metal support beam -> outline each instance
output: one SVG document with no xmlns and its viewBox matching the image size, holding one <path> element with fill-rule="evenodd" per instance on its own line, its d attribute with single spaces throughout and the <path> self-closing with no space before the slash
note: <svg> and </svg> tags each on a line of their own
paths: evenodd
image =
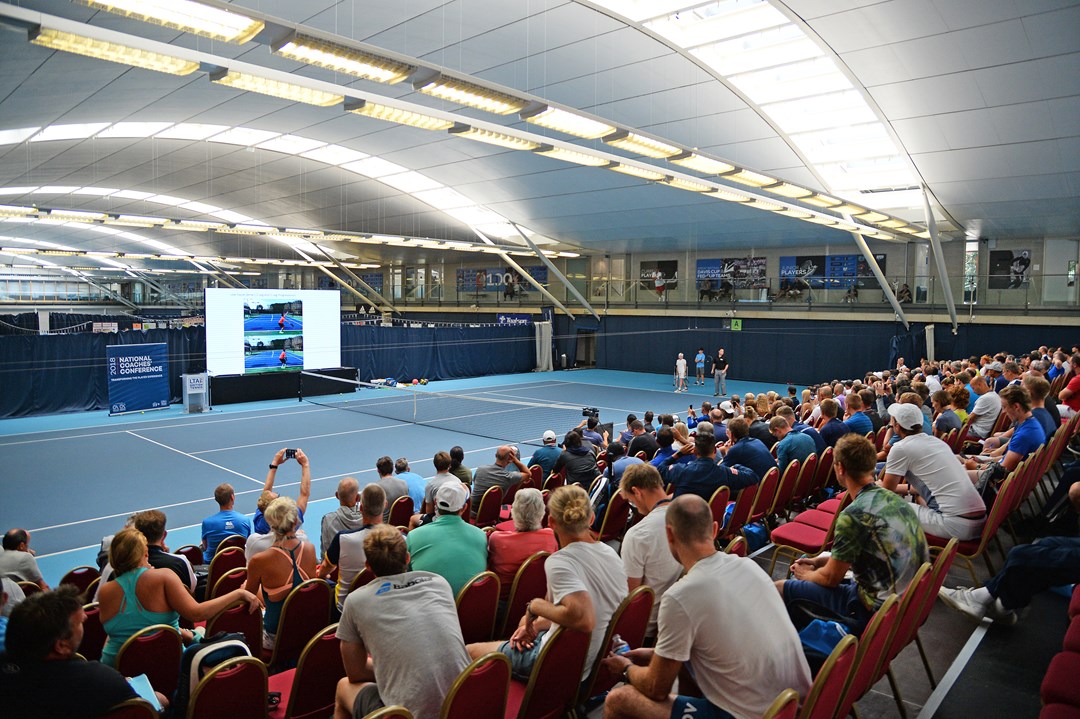
<svg viewBox="0 0 1080 719">
<path fill-rule="evenodd" d="M 573 285 L 527 236 L 517 224 L 511 221 L 510 223 L 529 247 L 536 255 L 547 267 L 564 285 L 567 289 L 581 304 L 591 315 L 599 321 L 600 317 L 587 301 Z"/>
<path fill-rule="evenodd" d="M 178 304 L 188 309 L 193 309 L 195 305 L 185 300 L 166 288 L 151 277 L 139 270 L 132 269 L 128 271 L 133 273 L 142 281 L 158 291 L 161 296 L 171 298 Z"/>
<path fill-rule="evenodd" d="M 231 288 L 238 289 L 249 289 L 233 278 L 223 271 L 216 267 L 211 266 L 208 268 L 204 267 L 193 260 L 187 260 L 201 272 L 208 272 L 216 279 L 223 282 Z"/>
<path fill-rule="evenodd" d="M 368 299 L 372 304 L 388 308 L 393 312 L 398 312 L 397 308 L 336 258 L 328 249 L 316 244 L 315 247 L 332 262 L 371 296 L 374 300 Z M 351 289 L 355 289 L 347 285 Z"/>
<path fill-rule="evenodd" d="M 134 310 L 138 310 L 139 306 L 128 300 L 105 286 L 98 283 L 89 277 L 81 273 L 77 276 L 83 281 L 101 291 L 113 300 Z"/>
<path fill-rule="evenodd" d="M 930 203 L 928 190 L 924 184 L 922 192 L 926 222 L 930 237 L 930 243 L 935 260 L 938 275 L 940 279 L 952 327 L 952 333 L 956 335 L 958 325 L 957 314 L 949 277 L 946 270 L 946 266 L 935 220 Z"/>
<path fill-rule="evenodd" d="M 896 314 L 906 329 L 910 329 L 910 325 L 902 308 L 884 274 L 880 268 L 865 240 L 860 233 L 851 233 L 855 241 L 880 285 L 885 296 L 893 308 Z M 851 218 L 846 218 L 849 222 Z"/>
<path fill-rule="evenodd" d="M 498 248 L 498 255 L 502 258 L 504 262 L 512 267 L 526 280 L 573 321 L 575 319 L 571 312 L 534 278 L 515 261 L 504 251 Z M 472 227 L 473 232 L 484 242 L 494 246 L 495 243 L 474 227 Z"/>
</svg>

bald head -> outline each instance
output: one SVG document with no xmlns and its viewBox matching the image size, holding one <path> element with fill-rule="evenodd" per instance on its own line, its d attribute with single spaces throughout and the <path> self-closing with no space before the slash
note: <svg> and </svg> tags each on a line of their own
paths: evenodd
<svg viewBox="0 0 1080 719">
<path fill-rule="evenodd" d="M 357 480 L 352 477 L 345 477 L 339 483 L 335 495 L 339 500 L 341 506 L 348 507 L 354 507 L 357 503 L 359 489 Z"/>
<path fill-rule="evenodd" d="M 714 540 L 714 522 L 708 503 L 698 495 L 686 494 L 677 498 L 671 502 L 665 515 L 666 525 L 670 528 L 673 538 L 681 545 L 712 544 Z"/>
</svg>

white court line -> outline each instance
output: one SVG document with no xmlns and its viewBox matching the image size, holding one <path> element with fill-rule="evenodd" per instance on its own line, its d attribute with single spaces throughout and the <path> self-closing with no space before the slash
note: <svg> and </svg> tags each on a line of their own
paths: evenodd
<svg viewBox="0 0 1080 719">
<path fill-rule="evenodd" d="M 989 619 L 983 619 L 975 629 L 939 683 L 923 706 L 916 719 L 931 719 L 937 711 L 967 665 L 983 639 L 992 623 Z"/>
<path fill-rule="evenodd" d="M 204 497 L 199 499 L 149 507 L 79 520 L 70 522 L 27 530 L 32 533 L 62 528 L 122 517 L 126 517 L 138 512 L 154 509 L 166 509 L 197 504 L 209 501 L 212 497 Z M 374 468 L 349 471 L 312 479 L 312 485 L 319 482 L 351 476 L 355 477 L 375 472 Z M 465 451 L 466 456 L 476 453 L 492 451 L 503 445 L 496 445 Z M 75 551 L 80 548 L 37 555 L 39 557 L 45 557 Z M 294 482 L 275 484 L 278 489 L 300 485 L 298 481 Z M 259 492 L 260 490 L 253 489 L 235 492 L 238 497 Z M 311 501 L 312 503 L 335 499 L 331 497 Z M 198 525 L 190 525 L 173 529 L 181 529 L 193 527 Z"/>
<path fill-rule="evenodd" d="M 130 430 L 125 433 L 187 457 L 214 467 L 217 469 L 230 473 L 248 480 L 260 485 L 264 484 L 264 482 L 201 458 L 154 440 L 142 436 Z"/>
<path fill-rule="evenodd" d="M 407 427 L 415 425 L 399 422 L 398 424 L 353 430 L 296 437 L 291 437 L 284 440 L 277 440 L 196 451 L 190 455 L 196 455 L 270 445 L 286 443 L 290 444 L 311 439 L 315 439 L 376 431 L 383 431 Z"/>
</svg>

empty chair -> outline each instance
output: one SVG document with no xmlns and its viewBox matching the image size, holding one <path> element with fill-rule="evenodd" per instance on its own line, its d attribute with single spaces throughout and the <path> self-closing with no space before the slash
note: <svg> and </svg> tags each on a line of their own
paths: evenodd
<svg viewBox="0 0 1080 719">
<path fill-rule="evenodd" d="M 313 719 L 327 716 L 333 712 L 335 701 L 335 692 L 338 681 L 346 674 L 340 650 L 340 642 L 336 636 L 337 623 L 326 627 L 309 641 L 303 650 L 296 667 L 270 676 L 268 687 L 271 692 L 281 692 L 280 703 L 269 714 L 269 719 Z"/>
<path fill-rule="evenodd" d="M 494 525 L 499 521 L 499 516 L 502 504 L 503 493 L 501 487 L 494 486 L 485 491 L 478 506 L 476 516 L 474 522 L 475 526 L 484 527 Z"/>
<path fill-rule="evenodd" d="M 472 578 L 458 593 L 456 599 L 457 612 L 465 644 L 490 641 L 494 632 L 501 588 L 498 577 L 492 572 L 486 571 Z"/>
<path fill-rule="evenodd" d="M 259 656 L 262 650 L 262 611 L 249 612 L 246 602 L 234 602 L 206 622 L 206 636 L 211 637 L 220 632 L 237 633 L 243 634 L 247 645 L 254 656 Z"/>
<path fill-rule="evenodd" d="M 418 508 L 414 508 L 414 503 L 411 497 L 406 495 L 400 497 L 393 502 L 390 509 L 388 523 L 392 526 L 408 526 L 412 516 Z"/>
<path fill-rule="evenodd" d="M 265 719 L 267 714 L 267 671 L 264 664 L 253 657 L 241 657 L 224 662 L 213 669 L 203 677 L 192 691 L 187 714 L 187 719 Z"/>
<path fill-rule="evenodd" d="M 780 477 L 779 469 L 774 467 L 770 469 L 757 485 L 757 492 L 755 501 L 751 516 L 751 522 L 758 522 L 763 520 L 768 515 L 775 497 Z"/>
<path fill-rule="evenodd" d="M 227 594 L 233 590 L 243 588 L 247 578 L 247 570 L 243 567 L 239 567 L 228 571 L 218 578 L 211 591 L 209 597 L 211 599 Z"/>
<path fill-rule="evenodd" d="M 218 551 L 213 558 L 209 566 L 207 578 L 207 587 L 212 590 L 219 579 L 231 570 L 245 567 L 247 563 L 243 547 L 227 547 Z"/>
<path fill-rule="evenodd" d="M 308 641 L 329 623 L 332 601 L 330 585 L 322 579 L 309 579 L 294 588 L 286 598 L 282 608 L 274 645 L 268 666 L 276 668 L 281 668 L 296 662 Z"/>
<path fill-rule="evenodd" d="M 94 583 L 94 580 L 100 579 L 100 573 L 95 567 L 87 566 L 80 566 L 70 570 L 60 579 L 59 585 L 67 584 L 72 585 L 78 588 L 79 592 L 86 596 L 87 589 Z"/>
<path fill-rule="evenodd" d="M 173 553 L 186 558 L 193 567 L 204 564 L 203 552 L 199 546 L 192 544 L 188 544 L 177 549 Z"/>
<path fill-rule="evenodd" d="M 509 685 L 511 677 L 511 666 L 508 657 L 502 653 L 492 652 L 476 659 L 460 674 L 451 687 L 442 705 L 439 719 L 504 719 Z"/>
<path fill-rule="evenodd" d="M 103 647 L 107 639 L 107 635 L 101 623 L 99 605 L 95 602 L 84 606 L 86 617 L 83 626 L 83 639 L 79 647 L 79 651 L 88 661 L 96 661 L 100 660 Z"/>
<path fill-rule="evenodd" d="M 125 641 L 118 652 L 115 665 L 117 670 L 126 677 L 131 677 L 146 674 L 153 688 L 167 697 L 172 695 L 177 686 L 183 648 L 182 640 L 178 631 L 169 625 L 159 624 L 147 627 L 135 633 Z"/>
<path fill-rule="evenodd" d="M 891 595 L 878 609 L 861 635 L 855 662 L 855 667 L 841 700 L 837 704 L 836 717 L 845 717 L 851 713 L 853 705 L 869 690 L 873 683 L 873 679 L 888 647 L 888 641 L 893 631 L 898 614 L 899 604 L 897 595 Z"/>
</svg>

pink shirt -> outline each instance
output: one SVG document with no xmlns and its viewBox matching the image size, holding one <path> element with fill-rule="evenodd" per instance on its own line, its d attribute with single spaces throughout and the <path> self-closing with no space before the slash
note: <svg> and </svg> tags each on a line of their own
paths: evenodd
<svg viewBox="0 0 1080 719">
<path fill-rule="evenodd" d="M 532 532 L 498 531 L 492 532 L 488 540 L 488 566 L 491 571 L 495 572 L 501 583 L 501 599 L 508 599 L 515 576 L 521 565 L 532 555 L 541 551 L 554 552 L 559 549 L 552 529 L 543 528 Z"/>
</svg>

